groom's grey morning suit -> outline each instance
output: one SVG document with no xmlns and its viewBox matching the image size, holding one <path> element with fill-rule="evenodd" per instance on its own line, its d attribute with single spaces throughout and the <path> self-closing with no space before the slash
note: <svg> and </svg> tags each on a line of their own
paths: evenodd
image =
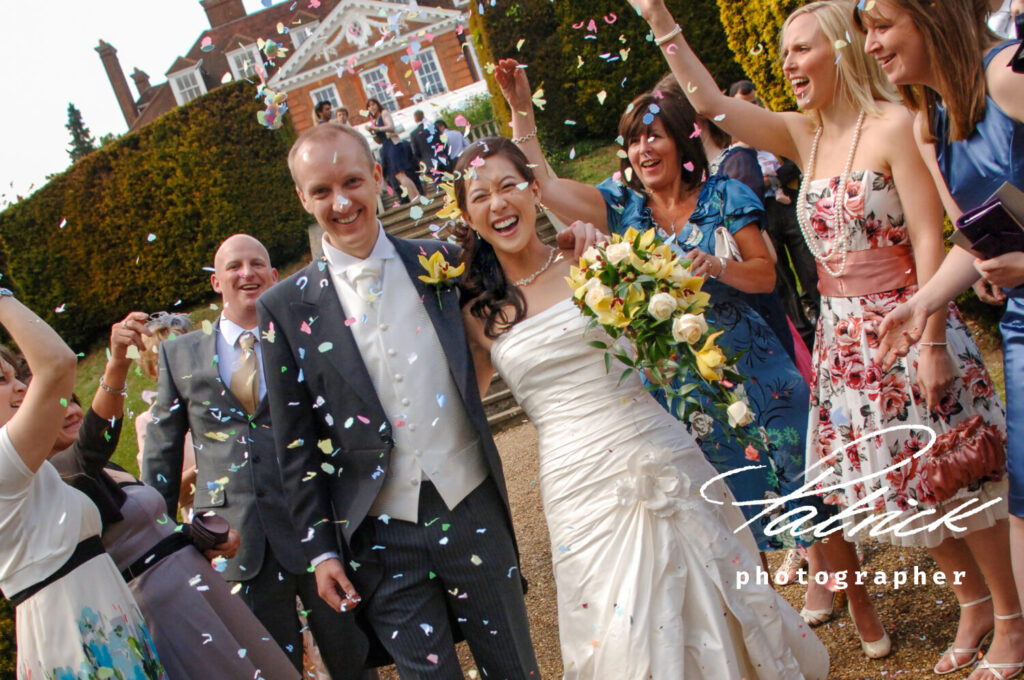
<svg viewBox="0 0 1024 680">
<path fill-rule="evenodd" d="M 212 511 L 225 518 L 240 535 L 241 544 L 236 556 L 227 562 L 224 578 L 243 584 L 241 596 L 296 665 L 301 663 L 303 649 L 294 599 L 298 594 L 308 612 L 311 630 L 318 641 L 324 661 L 334 679 L 360 677 L 361 665 L 351 663 L 352 655 L 365 655 L 365 641 L 355 632 L 353 616 L 335 613 L 318 596 L 313 576 L 307 572 L 299 535 L 292 524 L 280 480 L 264 380 L 260 378 L 259 400 L 251 417 L 229 388 L 232 365 L 238 359 L 241 328 L 223 317 L 209 332 L 195 331 L 160 344 L 158 394 L 144 445 L 142 479 L 163 494 L 172 518 L 177 511 L 185 435 L 190 429 L 196 451 L 197 471 L 194 512 Z"/>
<path fill-rule="evenodd" d="M 455 618 L 486 678 L 537 677 L 500 460 L 483 411 L 455 290 L 438 295 L 416 278 L 424 273 L 416 258 L 445 247 L 449 261 L 458 254 L 451 246 L 431 241 L 410 241 L 386 236 L 381 228 L 371 255 L 362 261 L 324 243 L 325 256 L 265 293 L 258 302 L 269 394 L 285 489 L 310 562 L 339 555 L 363 602 L 358 607 L 406 677 L 462 678 L 451 644 L 448 617 Z"/>
</svg>

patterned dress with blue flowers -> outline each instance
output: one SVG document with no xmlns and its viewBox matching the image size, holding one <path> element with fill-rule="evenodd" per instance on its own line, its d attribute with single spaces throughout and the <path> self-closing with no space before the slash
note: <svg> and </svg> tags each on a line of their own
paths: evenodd
<svg viewBox="0 0 1024 680">
<path fill-rule="evenodd" d="M 720 473 L 751 466 L 765 466 L 727 477 L 726 482 L 738 501 L 758 501 L 786 496 L 802 487 L 806 450 L 805 440 L 809 409 L 810 390 L 772 329 L 750 304 L 751 295 L 709 278 L 703 287 L 711 296 L 711 306 L 706 313 L 707 324 L 725 332 L 717 341 L 729 357 L 740 356 L 735 369 L 746 378 L 743 387 L 756 417 L 753 425 L 763 444 L 759 447 L 746 447 L 709 416 L 695 412 L 686 425 L 708 459 Z M 671 245 L 681 255 L 696 248 L 713 254 L 715 229 L 724 225 L 732 234 L 764 218 L 762 201 L 743 183 L 718 174 L 708 179 L 701 190 L 694 212 Z M 606 202 L 609 231 L 622 234 L 630 226 L 642 231 L 656 225 L 642 195 L 609 178 L 598 186 Z M 794 539 L 789 530 L 770 535 L 764 529 L 778 515 L 801 506 L 822 507 L 815 499 L 799 499 L 757 518 L 750 526 L 761 550 L 773 550 L 794 546 Z M 744 515 L 750 520 L 763 512 L 765 505 L 743 506 Z M 671 237 L 659 228 L 663 239 Z M 664 395 L 656 395 L 665 407 Z"/>
</svg>

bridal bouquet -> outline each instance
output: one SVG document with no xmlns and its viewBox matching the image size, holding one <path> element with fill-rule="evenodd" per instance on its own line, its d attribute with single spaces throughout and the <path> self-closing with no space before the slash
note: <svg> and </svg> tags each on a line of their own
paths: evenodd
<svg viewBox="0 0 1024 680">
<path fill-rule="evenodd" d="M 578 266 L 573 266 L 567 279 L 574 292 L 574 299 L 581 312 L 614 339 L 625 337 L 633 347 L 633 355 L 619 344 L 595 340 L 590 345 L 606 350 L 605 363 L 609 371 L 613 356 L 627 366 L 620 379 L 624 379 L 634 371 L 642 371 L 652 378 L 651 390 L 664 389 L 672 408 L 683 422 L 689 422 L 690 415 L 700 412 L 731 428 L 742 441 L 754 439 L 736 430 L 753 422 L 754 415 L 738 387 L 743 379 L 734 369 L 734 364 L 715 342 L 723 331 L 711 329 L 703 316 L 711 296 L 702 290 L 704 278 L 691 276 L 687 262 L 676 256 L 669 245 L 658 241 L 654 228 L 642 233 L 630 227 L 624 235 L 614 235 L 608 244 L 589 248 L 582 256 Z M 711 403 L 710 409 L 697 398 L 695 391 Z"/>
</svg>

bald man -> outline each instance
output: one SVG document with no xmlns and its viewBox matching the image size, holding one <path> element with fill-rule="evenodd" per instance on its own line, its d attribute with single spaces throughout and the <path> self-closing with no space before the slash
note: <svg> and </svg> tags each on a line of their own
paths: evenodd
<svg viewBox="0 0 1024 680">
<path fill-rule="evenodd" d="M 353 615 L 334 612 L 317 594 L 315 577 L 307 571 L 299 534 L 294 529 L 280 479 L 263 372 L 256 300 L 279 279 L 265 247 L 253 237 L 237 233 L 224 241 L 215 254 L 211 285 L 222 298 L 223 313 L 208 332 L 196 331 L 162 343 L 159 352 L 158 393 L 143 452 L 142 479 L 162 493 L 171 518 L 177 514 L 185 433 L 192 431 L 197 469 L 194 509 L 196 516 L 211 511 L 226 519 L 242 537 L 237 556 L 227 561 L 224 578 L 239 585 L 238 593 L 299 669 L 303 650 L 295 596 L 301 600 L 328 671 L 334 679 L 361 677 L 361 668 L 350 659 L 365 657 L 365 637 L 355 634 Z M 175 586 L 185 588 L 199 585 L 184 583 Z"/>
</svg>

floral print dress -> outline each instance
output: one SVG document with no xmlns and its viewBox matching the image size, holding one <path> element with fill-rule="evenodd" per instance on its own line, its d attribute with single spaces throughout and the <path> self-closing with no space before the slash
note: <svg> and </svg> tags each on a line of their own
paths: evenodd
<svg viewBox="0 0 1024 680">
<path fill-rule="evenodd" d="M 964 537 L 936 519 L 975 496 L 981 504 L 1006 496 L 1006 482 L 975 483 L 938 506 L 918 462 L 887 473 L 883 471 L 912 456 L 931 439 L 925 429 L 897 429 L 870 437 L 888 427 L 912 425 L 928 426 L 939 436 L 976 413 L 1001 428 L 1005 427 L 1004 413 L 977 346 L 952 302 L 947 311 L 946 337 L 956 379 L 931 415 L 917 381 L 919 345 L 887 372 L 873 359 L 878 346 L 876 328 L 886 314 L 917 291 L 916 284 L 884 292 L 852 297 L 822 296 L 813 352 L 814 380 L 808 436 L 808 480 L 826 474 L 818 488 L 827 489 L 826 503 L 851 507 L 860 502 L 875 514 L 890 513 L 894 524 L 916 512 L 929 512 L 906 526 L 901 535 L 927 525 L 929 529 L 898 537 L 890 530 L 877 537 L 897 545 L 934 547 L 947 537 Z M 843 208 L 852 251 L 910 244 L 902 209 L 892 177 L 873 171 L 856 171 L 849 176 Z M 806 208 L 811 226 L 826 253 L 835 239 L 834 206 L 840 178 L 813 180 L 808 191 Z M 1005 499 L 977 514 L 953 523 L 970 531 L 983 528 L 1008 515 Z M 867 538 L 870 527 L 852 534 L 848 530 L 868 515 L 848 521 L 846 537 L 855 541 Z M 826 461 L 833 451 L 841 452 Z"/>
</svg>

